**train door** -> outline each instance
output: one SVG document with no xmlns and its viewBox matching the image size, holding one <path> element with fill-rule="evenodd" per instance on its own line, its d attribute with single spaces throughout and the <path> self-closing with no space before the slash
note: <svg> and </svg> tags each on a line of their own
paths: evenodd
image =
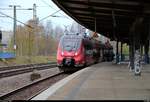
<svg viewBox="0 0 150 102">
<path fill-rule="evenodd" d="M 91 42 L 86 41 L 84 42 L 85 54 L 85 61 L 87 65 L 91 64 L 93 60 L 93 52 L 92 47 L 90 43 Z"/>
</svg>

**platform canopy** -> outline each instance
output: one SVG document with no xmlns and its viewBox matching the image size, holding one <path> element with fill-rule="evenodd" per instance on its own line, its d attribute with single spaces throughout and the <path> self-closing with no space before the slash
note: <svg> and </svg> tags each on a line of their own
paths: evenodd
<svg viewBox="0 0 150 102">
<path fill-rule="evenodd" d="M 52 0 L 56 5 L 70 16 L 76 21 L 87 28 L 93 31 L 96 31 L 101 34 L 108 37 L 113 40 L 115 40 L 117 39 L 123 42 L 128 42 L 130 37 L 131 31 L 133 28 L 134 30 L 134 25 L 137 25 L 137 18 L 141 18 L 142 21 L 148 18 L 150 18 L 150 0 Z"/>
</svg>

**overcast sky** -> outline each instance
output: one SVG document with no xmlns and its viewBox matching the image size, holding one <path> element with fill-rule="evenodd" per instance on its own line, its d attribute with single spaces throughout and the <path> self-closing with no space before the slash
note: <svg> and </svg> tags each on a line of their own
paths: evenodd
<svg viewBox="0 0 150 102">
<path fill-rule="evenodd" d="M 60 9 L 50 0 L 0 0 L 0 12 L 4 13 L 12 17 L 13 17 L 13 9 L 8 5 L 19 5 L 22 7 L 16 7 L 19 8 L 32 8 L 34 3 L 37 5 L 37 16 L 39 19 L 40 20 L 45 17 L 55 12 Z M 62 17 L 50 17 L 40 22 L 44 24 L 47 20 L 51 20 L 52 21 L 54 25 L 62 25 L 60 26 L 64 27 L 64 25 L 72 25 L 70 24 L 74 21 L 71 18 L 61 11 L 59 12 L 54 15 L 60 16 Z M 17 10 L 17 20 L 19 20 L 25 23 L 30 19 L 34 18 L 33 17 L 33 11 L 31 10 Z M 12 30 L 13 28 L 13 20 L 9 18 L 5 17 L 1 17 L 4 16 L 0 14 L 0 29 L 5 30 Z M 17 22 L 17 25 L 19 25 L 21 24 Z M 7 8 L 11 8 L 11 10 L 8 10 L 9 9 Z M 7 9 L 7 10 L 3 10 L 6 9 Z"/>
</svg>

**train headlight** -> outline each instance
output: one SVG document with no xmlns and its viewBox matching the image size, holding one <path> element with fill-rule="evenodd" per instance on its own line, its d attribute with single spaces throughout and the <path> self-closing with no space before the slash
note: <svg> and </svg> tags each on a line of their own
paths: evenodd
<svg viewBox="0 0 150 102">
<path fill-rule="evenodd" d="M 75 55 L 76 56 L 79 54 L 76 52 Z"/>
<path fill-rule="evenodd" d="M 62 57 L 64 54 L 64 52 L 61 52 Z"/>
</svg>

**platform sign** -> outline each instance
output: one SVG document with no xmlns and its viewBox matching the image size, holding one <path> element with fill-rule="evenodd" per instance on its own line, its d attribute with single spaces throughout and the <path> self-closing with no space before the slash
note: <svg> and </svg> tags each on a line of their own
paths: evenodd
<svg viewBox="0 0 150 102">
<path fill-rule="evenodd" d="M 16 57 L 14 53 L 10 52 L 0 52 L 0 59 L 8 59 L 15 58 Z"/>
</svg>

